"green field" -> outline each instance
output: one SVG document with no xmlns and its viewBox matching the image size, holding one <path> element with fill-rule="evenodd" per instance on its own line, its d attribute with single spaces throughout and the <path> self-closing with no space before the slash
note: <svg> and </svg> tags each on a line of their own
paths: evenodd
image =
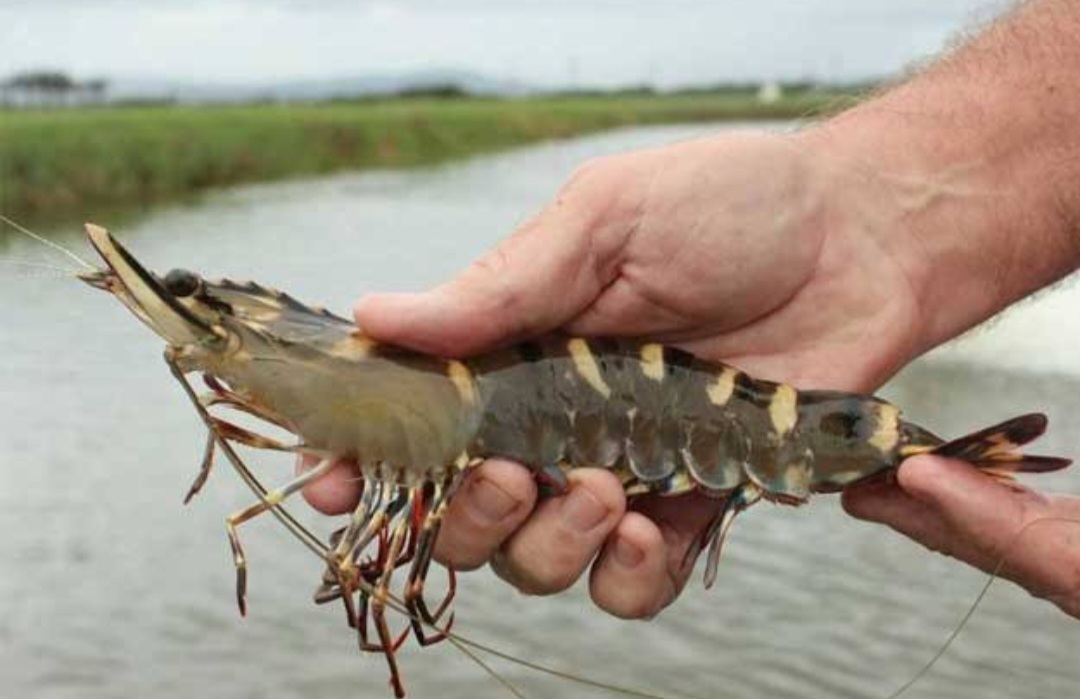
<svg viewBox="0 0 1080 699">
<path fill-rule="evenodd" d="M 424 164 L 546 139 L 560 138 L 626 125 L 741 119 L 783 119 L 816 116 L 852 103 L 852 93 L 804 90 L 770 104 L 760 103 L 749 90 L 664 96 L 634 94 L 506 99 L 456 98 L 404 98 L 304 105 L 99 107 L 79 109 L 0 111 L 0 211 L 10 216 L 35 218 L 89 214 L 100 208 L 147 204 L 223 185 L 344 169 L 400 167 Z"/>
</svg>

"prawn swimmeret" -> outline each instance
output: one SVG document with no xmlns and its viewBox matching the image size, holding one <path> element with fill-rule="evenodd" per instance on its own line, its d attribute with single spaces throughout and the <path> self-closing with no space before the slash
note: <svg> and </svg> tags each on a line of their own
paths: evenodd
<svg viewBox="0 0 1080 699">
<path fill-rule="evenodd" d="M 83 281 L 114 296 L 167 343 L 165 359 L 210 431 L 201 468 L 187 499 L 205 483 L 217 450 L 224 454 L 260 499 L 226 520 L 236 565 L 238 604 L 245 609 L 246 564 L 236 527 L 269 510 L 327 564 L 315 601 L 341 600 L 364 649 L 385 653 L 395 694 L 404 695 L 394 655 L 411 630 L 422 645 L 446 638 L 452 621 L 453 571 L 446 596 L 436 604 L 426 602 L 424 588 L 441 519 L 468 469 L 488 456 L 503 456 L 524 463 L 558 487 L 566 470 L 587 466 L 611 469 L 621 480 L 628 496 L 698 492 L 718 499 L 717 513 L 691 555 L 707 545 L 706 586 L 713 582 L 721 549 L 737 514 L 762 499 L 798 506 L 816 492 L 831 492 L 894 469 L 909 455 L 932 453 L 966 460 L 992 477 L 1009 479 L 1014 472 L 1049 472 L 1070 465 L 1067 459 L 1020 454 L 1018 448 L 1043 434 L 1046 417 L 1032 413 L 948 442 L 902 419 L 898 407 L 872 396 L 824 390 L 804 390 L 753 378 L 735 368 L 656 343 L 549 335 L 465 360 L 445 359 L 375 342 L 350 321 L 257 284 L 207 280 L 181 269 L 162 276 L 149 272 L 102 228 L 87 224 L 87 236 L 107 267 L 78 274 Z M 355 460 L 362 476 L 361 497 L 346 526 L 324 543 L 298 524 L 280 504 L 344 459 Z M 312 456 L 319 464 L 277 489 L 265 490 L 237 455 L 234 444 Z M 295 445 L 262 435 L 219 418 L 220 407 L 237 409 L 297 436 Z M 390 633 L 386 607 L 404 611 L 411 624 L 399 635 Z M 198 396 L 187 378 L 201 372 L 210 391 Z M 394 594 L 393 576 L 404 567 L 401 594 Z"/>
</svg>

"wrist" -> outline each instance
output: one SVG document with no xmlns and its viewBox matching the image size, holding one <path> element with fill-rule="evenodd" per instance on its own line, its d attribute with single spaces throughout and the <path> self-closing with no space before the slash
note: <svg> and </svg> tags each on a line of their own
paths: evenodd
<svg viewBox="0 0 1080 699">
<path fill-rule="evenodd" d="M 1020 298 L 1064 276 L 1080 263 L 1080 240 L 1075 223 L 1080 217 L 1080 186 L 1071 186 L 1080 176 L 1080 133 L 1048 132 L 1046 114 L 1034 113 L 1030 106 L 1014 107 L 965 101 L 964 94 L 945 96 L 949 81 L 931 77 L 922 82 L 905 85 L 804 132 L 800 137 L 814 149 L 826 175 L 835 219 L 854 234 L 872 237 L 880 251 L 899 266 L 919 309 L 920 327 L 915 331 L 915 356 L 992 316 Z"/>
</svg>

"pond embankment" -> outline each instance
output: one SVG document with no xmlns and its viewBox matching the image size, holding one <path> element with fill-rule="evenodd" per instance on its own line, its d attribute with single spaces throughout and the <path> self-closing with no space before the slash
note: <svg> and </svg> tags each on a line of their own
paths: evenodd
<svg viewBox="0 0 1080 699">
<path fill-rule="evenodd" d="M 15 218 L 90 215 L 101 208 L 148 204 L 220 186 L 347 169 L 399 167 L 427 164 L 548 139 L 558 139 L 621 126 L 667 123 L 812 117 L 849 104 L 856 99 L 851 92 L 807 90 L 764 102 L 748 90 L 663 95 L 631 94 L 504 99 L 486 98 L 389 98 L 315 104 L 265 104 L 234 106 L 126 106 L 72 109 L 0 111 L 0 211 Z"/>
</svg>

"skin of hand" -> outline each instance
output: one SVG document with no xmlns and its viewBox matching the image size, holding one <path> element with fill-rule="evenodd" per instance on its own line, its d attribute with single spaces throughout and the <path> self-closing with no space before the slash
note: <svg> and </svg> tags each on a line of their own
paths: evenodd
<svg viewBox="0 0 1080 699">
<path fill-rule="evenodd" d="M 1033 595 L 1047 599 L 1072 616 L 1080 618 L 1080 497 L 1048 496 L 1027 489 L 1016 483 L 1005 483 L 986 477 L 964 462 L 930 456 L 918 456 L 905 461 L 897 472 L 896 487 L 882 481 L 850 488 L 843 493 L 843 504 L 848 513 L 863 519 L 883 523 L 934 550 L 966 562 L 989 573 L 997 573 L 1022 585 Z"/>
<path fill-rule="evenodd" d="M 586 335 L 650 336 L 738 366 L 758 376 L 804 385 L 861 390 L 878 384 L 911 356 L 918 341 L 907 329 L 920 327 L 912 291 L 902 268 L 863 227 L 848 225 L 832 209 L 821 184 L 831 177 L 796 135 L 740 132 L 586 163 L 542 213 L 455 279 L 426 294 L 369 296 L 355 311 L 360 325 L 375 338 L 442 355 L 467 355 L 556 328 Z M 571 585 L 593 561 L 590 592 L 599 607 L 622 617 L 649 617 L 673 600 L 688 578 L 685 553 L 720 503 L 701 497 L 639 499 L 628 511 L 619 483 L 610 472 L 587 468 L 571 472 L 569 492 L 537 504 L 533 477 L 519 465 L 494 459 L 477 468 L 454 501 L 440 535 L 437 558 L 461 570 L 491 562 L 497 572 L 525 592 L 554 593 Z M 345 467 L 304 491 L 310 502 L 328 513 L 351 509 L 357 495 Z"/>
<path fill-rule="evenodd" d="M 1028 2 L 917 77 L 812 129 L 793 135 L 758 133 L 731 134 L 589 162 L 576 173 L 546 209 L 458 277 L 426 294 L 366 296 L 355 309 L 359 325 L 377 339 L 445 356 L 465 356 L 558 328 L 582 335 L 648 336 L 798 387 L 870 391 L 910 360 L 1080 266 L 1080 199 L 1073 190 L 1080 179 L 1080 71 L 1080 4 L 1066 0 Z M 575 469 L 566 494 L 537 503 L 533 477 L 520 465 L 493 459 L 474 469 L 452 506 L 436 546 L 438 559 L 461 570 L 486 563 L 523 591 L 540 595 L 566 589 L 591 565 L 591 596 L 603 610 L 627 618 L 650 617 L 672 601 L 688 579 L 683 555 L 719 505 L 702 497 L 642 498 L 628 508 L 616 479 L 605 470 Z M 900 467 L 895 483 L 867 484 L 844 493 L 844 505 L 854 516 L 884 522 L 932 548 L 992 571 L 1004 557 L 1003 574 L 1074 615 L 1080 615 L 1080 528 L 1080 499 L 1046 497 L 987 479 L 963 463 L 918 456 Z M 328 513 L 348 511 L 356 501 L 355 472 L 345 464 L 304 491 L 311 504 Z"/>
</svg>

